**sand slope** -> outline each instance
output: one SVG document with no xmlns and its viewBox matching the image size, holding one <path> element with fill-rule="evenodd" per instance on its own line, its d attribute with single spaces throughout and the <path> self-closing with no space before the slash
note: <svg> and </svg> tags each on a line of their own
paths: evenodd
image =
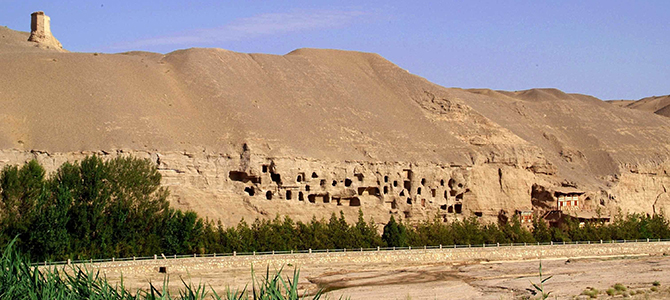
<svg viewBox="0 0 670 300">
<path fill-rule="evenodd" d="M 635 102 L 629 105 L 612 105 L 590 96 L 565 93 L 555 89 L 536 89 L 512 92 L 507 91 L 447 89 L 407 72 L 376 54 L 322 49 L 299 49 L 285 55 L 246 54 L 219 49 L 185 49 L 166 54 L 134 52 L 120 54 L 64 53 L 45 50 L 25 41 L 27 34 L 0 27 L 0 149 L 53 154 L 86 151 L 173 152 L 214 154 L 233 159 L 242 156 L 243 143 L 256 155 L 335 162 L 358 161 L 386 164 L 424 163 L 440 168 L 491 165 L 464 177 L 480 181 L 477 209 L 496 202 L 495 208 L 530 206 L 530 184 L 542 181 L 562 182 L 594 192 L 609 190 L 624 172 L 663 174 L 670 155 L 670 119 L 650 112 L 667 113 L 667 97 Z M 182 185 L 191 184 L 197 188 L 211 184 L 210 178 L 227 184 L 218 172 L 228 173 L 219 165 L 206 170 L 195 162 L 183 162 L 184 168 L 198 176 L 211 171 L 214 175 L 201 184 L 184 176 L 177 178 Z M 638 211 L 652 211 L 650 196 L 639 194 L 640 202 Z M 663 181 L 641 179 L 649 184 L 649 195 L 664 188 Z M 207 207 L 212 203 L 196 204 L 187 207 Z M 342 174 L 355 171 L 341 166 Z M 255 207 L 248 210 L 271 215 Z M 619 195 L 629 195 L 630 185 Z M 238 194 L 244 187 L 234 187 Z M 179 175 L 187 171 L 174 169 Z M 603 197 L 615 198 L 604 192 Z"/>
</svg>

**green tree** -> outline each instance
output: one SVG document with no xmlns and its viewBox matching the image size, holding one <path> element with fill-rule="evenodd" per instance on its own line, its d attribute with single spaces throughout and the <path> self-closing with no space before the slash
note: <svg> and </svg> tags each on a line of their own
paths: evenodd
<svg viewBox="0 0 670 300">
<path fill-rule="evenodd" d="M 407 230 L 405 226 L 401 223 L 397 223 L 392 215 L 389 221 L 384 227 L 383 230 L 382 239 L 388 247 L 403 247 L 407 246 Z"/>
</svg>

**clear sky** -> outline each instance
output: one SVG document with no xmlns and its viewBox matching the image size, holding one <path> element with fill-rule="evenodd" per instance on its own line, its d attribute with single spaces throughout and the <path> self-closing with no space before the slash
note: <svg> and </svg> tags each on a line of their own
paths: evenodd
<svg viewBox="0 0 670 300">
<path fill-rule="evenodd" d="M 159 1 L 54 1 L 0 0 L 0 24 L 16 30 L 30 31 L 30 12 L 42 10 L 52 18 L 52 32 L 68 50 L 87 52 L 119 52 L 141 50 L 165 53 L 178 49 L 193 47 L 216 47 L 242 52 L 283 54 L 302 47 L 343 49 L 377 53 L 411 72 L 446 87 L 480 88 L 519 90 L 540 87 L 555 87 L 567 92 L 588 94 L 603 99 L 637 99 L 649 96 L 670 94 L 670 0 L 651 1 L 584 0 L 574 1 L 395 1 L 220 1 L 208 0 L 186 1 L 167 0 Z"/>
</svg>

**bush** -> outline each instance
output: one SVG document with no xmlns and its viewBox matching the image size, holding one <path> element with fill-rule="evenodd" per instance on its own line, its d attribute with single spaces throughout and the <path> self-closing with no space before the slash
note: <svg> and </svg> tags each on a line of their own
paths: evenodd
<svg viewBox="0 0 670 300">
<path fill-rule="evenodd" d="M 617 283 L 613 286 L 616 291 L 621 292 L 626 291 L 627 289 L 627 287 L 620 283 Z"/>
<path fill-rule="evenodd" d="M 593 288 L 587 288 L 580 294 L 588 296 L 590 298 L 597 298 L 599 293 L 599 292 L 597 289 Z"/>
</svg>

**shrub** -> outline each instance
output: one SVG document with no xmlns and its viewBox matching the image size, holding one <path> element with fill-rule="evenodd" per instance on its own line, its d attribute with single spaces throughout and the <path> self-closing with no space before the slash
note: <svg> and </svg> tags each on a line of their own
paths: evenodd
<svg viewBox="0 0 670 300">
<path fill-rule="evenodd" d="M 620 283 L 617 283 L 613 286 L 616 291 L 621 292 L 626 291 L 627 289 L 625 285 L 624 287 L 624 285 Z"/>
<path fill-rule="evenodd" d="M 597 298 L 599 292 L 597 289 L 593 288 L 586 288 L 581 294 L 581 295 L 585 295 L 589 297 L 590 298 Z"/>
</svg>

